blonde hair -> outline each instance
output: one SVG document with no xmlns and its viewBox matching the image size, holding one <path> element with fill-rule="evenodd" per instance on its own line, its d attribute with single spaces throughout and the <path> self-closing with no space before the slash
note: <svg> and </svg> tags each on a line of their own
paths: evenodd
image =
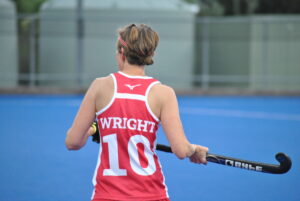
<svg viewBox="0 0 300 201">
<path fill-rule="evenodd" d="M 154 52 L 157 46 L 159 41 L 159 37 L 157 33 L 148 26 L 144 24 L 137 25 L 131 24 L 119 29 L 118 32 L 119 36 L 119 40 L 117 42 L 117 48 L 120 53 L 123 47 L 123 53 L 129 63 L 133 65 L 140 65 L 140 66 L 153 64 L 153 58 Z"/>
</svg>

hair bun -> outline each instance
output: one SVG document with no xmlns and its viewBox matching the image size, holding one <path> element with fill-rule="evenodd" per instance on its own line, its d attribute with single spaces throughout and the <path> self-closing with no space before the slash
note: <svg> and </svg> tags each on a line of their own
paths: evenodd
<svg viewBox="0 0 300 201">
<path fill-rule="evenodd" d="M 159 37 L 157 33 L 154 31 L 148 26 L 144 24 L 139 25 L 131 24 L 120 29 L 119 32 L 120 38 L 121 38 L 126 42 L 126 46 L 122 45 L 118 39 L 117 46 L 117 47 L 120 52 L 122 47 L 124 51 L 125 52 L 123 52 L 129 64 L 142 66 L 146 65 L 150 65 L 154 63 L 153 58 L 154 52 L 157 46 L 159 41 Z"/>
<path fill-rule="evenodd" d="M 145 59 L 145 63 L 146 65 L 150 65 L 154 63 L 153 60 L 152 56 L 153 58 L 152 54 L 151 56 L 147 56 Z"/>
</svg>

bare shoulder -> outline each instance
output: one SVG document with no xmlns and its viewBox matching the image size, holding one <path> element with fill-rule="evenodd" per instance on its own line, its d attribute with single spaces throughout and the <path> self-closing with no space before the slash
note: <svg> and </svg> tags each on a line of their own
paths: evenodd
<svg viewBox="0 0 300 201">
<path fill-rule="evenodd" d="M 97 78 L 94 80 L 92 85 L 94 85 L 93 90 L 93 94 L 95 95 L 96 105 L 96 111 L 98 111 L 102 109 L 110 102 L 114 92 L 114 82 L 112 76 L 107 76 L 105 77 L 101 77 Z"/>
<path fill-rule="evenodd" d="M 108 84 L 113 82 L 113 80 L 111 76 L 104 76 L 106 77 L 101 77 L 97 78 L 94 80 L 95 84 Z"/>
<path fill-rule="evenodd" d="M 90 88 L 93 89 L 99 90 L 100 89 L 104 88 L 108 86 L 112 86 L 113 84 L 113 80 L 111 76 L 108 76 L 104 77 L 100 77 L 95 79 L 92 83 Z"/>
<path fill-rule="evenodd" d="M 164 98 L 168 98 L 176 96 L 175 93 L 174 89 L 171 87 L 167 85 L 161 84 L 158 84 L 154 85 L 151 91 L 160 97 Z"/>
<path fill-rule="evenodd" d="M 174 89 L 171 87 L 160 83 L 155 85 L 151 88 L 149 95 L 151 99 L 159 105 L 159 107 L 163 106 L 171 102 L 176 101 L 176 95 Z"/>
<path fill-rule="evenodd" d="M 173 102 L 176 101 L 176 96 L 174 90 L 169 86 L 159 83 L 160 84 L 155 84 L 151 89 L 149 93 L 148 100 L 149 104 L 151 109 L 158 118 L 161 119 L 162 109 L 166 107 L 168 104 Z"/>
</svg>

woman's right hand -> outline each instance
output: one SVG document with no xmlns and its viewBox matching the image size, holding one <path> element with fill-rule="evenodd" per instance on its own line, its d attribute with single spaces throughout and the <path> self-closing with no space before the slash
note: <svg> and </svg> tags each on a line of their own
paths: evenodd
<svg viewBox="0 0 300 201">
<path fill-rule="evenodd" d="M 194 145 L 196 146 L 194 154 L 192 154 L 189 158 L 191 162 L 200 164 L 204 164 L 206 165 L 207 163 L 206 156 L 208 152 L 208 148 L 203 146 L 198 145 Z"/>
</svg>

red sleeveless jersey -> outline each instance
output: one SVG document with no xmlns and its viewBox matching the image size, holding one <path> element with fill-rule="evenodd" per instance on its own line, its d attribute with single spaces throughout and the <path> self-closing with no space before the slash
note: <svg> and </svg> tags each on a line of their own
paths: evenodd
<svg viewBox="0 0 300 201">
<path fill-rule="evenodd" d="M 147 97 L 151 87 L 159 82 L 151 77 L 141 76 L 130 76 L 118 71 L 118 73 L 111 74 L 114 81 L 114 94 L 112 99 L 108 105 L 100 111 L 96 113 L 101 142 L 98 161 L 93 180 L 94 187 L 93 200 L 102 199 L 142 201 L 151 200 L 156 200 L 168 198 L 167 188 L 164 182 L 164 178 L 158 158 L 155 152 L 156 140 L 156 136 L 159 120 L 151 110 L 147 101 Z"/>
</svg>

